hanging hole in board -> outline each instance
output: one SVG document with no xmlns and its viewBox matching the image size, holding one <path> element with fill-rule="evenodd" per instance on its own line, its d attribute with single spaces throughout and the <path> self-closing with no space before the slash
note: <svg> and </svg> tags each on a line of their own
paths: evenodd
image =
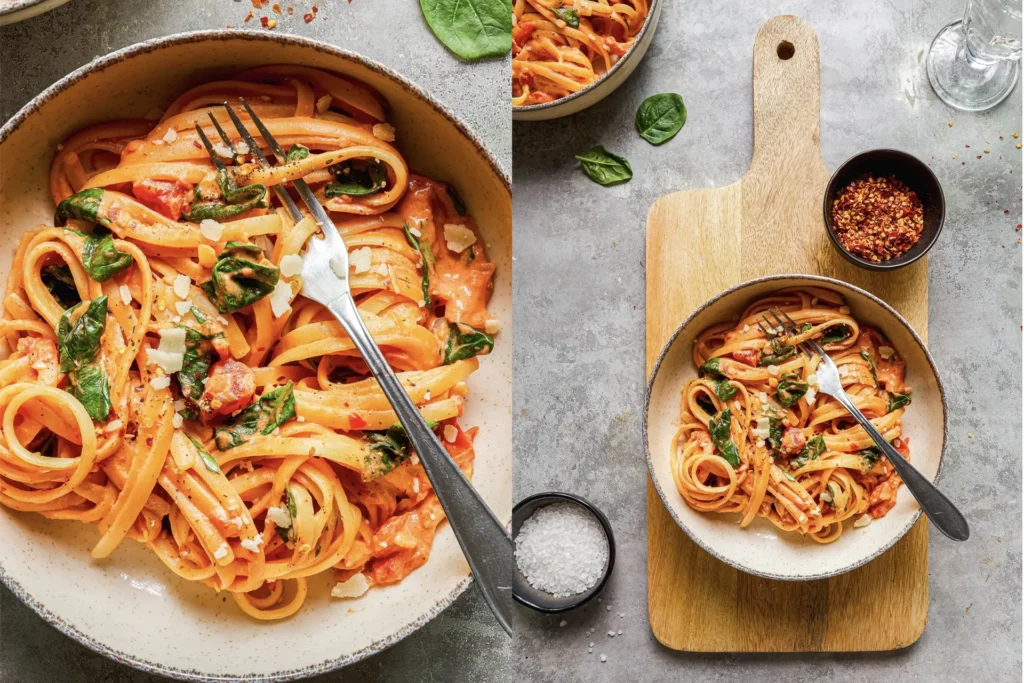
<svg viewBox="0 0 1024 683">
<path fill-rule="evenodd" d="M 788 41 L 781 41 L 777 47 L 777 55 L 782 60 L 789 60 L 794 56 L 795 52 L 794 45 Z"/>
</svg>

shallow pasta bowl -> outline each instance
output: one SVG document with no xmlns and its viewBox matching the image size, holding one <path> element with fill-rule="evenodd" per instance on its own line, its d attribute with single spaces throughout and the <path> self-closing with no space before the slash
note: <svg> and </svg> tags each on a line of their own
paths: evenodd
<svg viewBox="0 0 1024 683">
<path fill-rule="evenodd" d="M 0 508 L 0 538 L 5 539 L 0 561 L 0 580 L 52 625 L 93 650 L 146 671 L 189 681 L 292 680 L 332 670 L 383 650 L 433 619 L 470 585 L 468 566 L 448 525 L 440 527 L 429 561 L 397 585 L 374 589 L 353 601 L 329 598 L 331 573 L 310 578 L 310 595 L 299 613 L 279 622 L 257 622 L 244 615 L 227 596 L 179 578 L 140 544 L 127 540 L 105 561 L 92 560 L 88 552 L 98 538 L 95 526 L 53 520 Z M 412 168 L 457 187 L 476 220 L 497 268 L 490 308 L 504 324 L 493 353 L 482 360 L 479 371 L 470 379 L 465 424 L 480 425 L 473 483 L 502 522 L 511 517 L 511 182 L 490 153 L 456 117 L 407 80 L 377 63 L 328 45 L 291 36 L 235 31 L 217 31 L 176 35 L 126 48 L 81 68 L 39 95 L 0 129 L 0 278 L 7 279 L 15 246 L 25 230 L 54 219 L 48 174 L 55 147 L 73 131 L 102 120 L 146 116 L 152 109 L 165 107 L 187 88 L 264 64 L 300 64 L 348 75 L 375 88 L 390 105 L 390 120 L 397 130 L 397 145 Z"/>
<path fill-rule="evenodd" d="M 68 2 L 70 0 L 0 0 L 0 26 L 16 23 L 28 19 L 56 8 Z"/>
<path fill-rule="evenodd" d="M 647 18 L 629 49 L 607 72 L 595 81 L 580 90 L 565 97 L 546 103 L 524 106 L 512 106 L 512 120 L 533 121 L 549 120 L 574 114 L 595 104 L 609 95 L 623 83 L 639 65 L 653 40 L 663 4 L 662 0 L 651 0 L 650 11 Z"/>
<path fill-rule="evenodd" d="M 654 486 L 673 519 L 690 538 L 715 557 L 740 570 L 770 579 L 791 580 L 813 580 L 835 576 L 852 570 L 879 556 L 901 539 L 917 520 L 921 510 L 904 485 L 899 488 L 896 505 L 884 516 L 858 529 L 848 520 L 838 541 L 824 545 L 795 533 L 782 531 L 763 518 L 757 518 L 746 528 L 739 527 L 739 515 L 696 512 L 688 506 L 676 488 L 669 465 L 670 444 L 679 426 L 680 395 L 684 384 L 698 375 L 692 359 L 693 342 L 702 331 L 714 324 L 738 319 L 748 303 L 779 290 L 800 286 L 830 289 L 843 295 L 855 320 L 883 331 L 906 362 L 906 382 L 913 390 L 913 401 L 903 416 L 903 432 L 911 441 L 911 463 L 933 482 L 938 476 L 945 446 L 946 410 L 942 386 L 934 363 L 923 341 L 904 318 L 882 300 L 868 292 L 835 279 L 803 275 L 780 275 L 755 279 L 733 287 L 703 304 L 680 326 L 665 345 L 653 369 L 646 396 L 643 428 L 646 458 Z"/>
</svg>

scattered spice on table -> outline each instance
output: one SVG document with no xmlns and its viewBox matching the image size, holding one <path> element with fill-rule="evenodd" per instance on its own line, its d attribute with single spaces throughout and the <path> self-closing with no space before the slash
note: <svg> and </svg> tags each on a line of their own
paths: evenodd
<svg viewBox="0 0 1024 683">
<path fill-rule="evenodd" d="M 878 177 L 866 174 L 853 181 L 841 190 L 833 203 L 832 212 L 832 223 L 838 240 L 844 249 L 865 259 L 876 262 L 886 261 L 904 253 L 916 244 L 924 228 L 922 204 L 916 193 L 894 176 Z"/>
<path fill-rule="evenodd" d="M 531 586 L 557 597 L 567 597 L 581 593 L 593 587 L 603 575 L 609 556 L 609 542 L 604 529 L 591 512 L 573 503 L 553 503 L 537 510 L 523 523 L 515 540 L 515 554 L 518 567 Z"/>
</svg>

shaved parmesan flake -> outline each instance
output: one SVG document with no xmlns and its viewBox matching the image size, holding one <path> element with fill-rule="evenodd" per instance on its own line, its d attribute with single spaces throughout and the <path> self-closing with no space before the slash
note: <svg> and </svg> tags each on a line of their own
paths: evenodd
<svg viewBox="0 0 1024 683">
<path fill-rule="evenodd" d="M 223 232 L 223 227 L 216 221 L 207 218 L 202 220 L 199 225 L 201 234 L 207 239 L 213 242 L 217 242 L 222 238 Z"/>
<path fill-rule="evenodd" d="M 781 369 L 776 365 L 768 365 L 767 369 L 770 375 L 775 376 L 779 375 Z"/>
<path fill-rule="evenodd" d="M 347 279 L 347 273 L 343 263 L 338 257 L 333 257 L 329 260 L 329 264 L 332 270 L 338 278 L 343 280 Z"/>
<path fill-rule="evenodd" d="M 414 236 L 418 238 L 422 236 L 421 232 L 418 228 L 414 227 L 409 227 L 410 231 Z"/>
<path fill-rule="evenodd" d="M 105 431 L 109 433 L 115 432 L 119 430 L 123 427 L 123 423 L 121 419 L 116 419 L 107 424 Z"/>
<path fill-rule="evenodd" d="M 172 406 L 175 411 L 181 411 L 185 409 L 186 405 L 185 401 L 182 399 L 178 399 L 173 402 Z"/>
<path fill-rule="evenodd" d="M 230 159 L 234 156 L 233 151 L 226 145 L 222 143 L 219 143 L 212 145 L 213 150 L 220 156 L 226 158 Z"/>
<path fill-rule="evenodd" d="M 290 303 L 293 293 L 290 285 L 286 281 L 279 280 L 271 294 L 269 299 L 272 312 L 275 318 L 283 315 L 291 309 Z"/>
<path fill-rule="evenodd" d="M 229 554 L 229 549 L 227 545 L 222 543 L 213 554 L 214 559 L 219 560 L 224 558 Z"/>
<path fill-rule="evenodd" d="M 157 349 L 149 349 L 148 354 L 148 363 L 157 365 L 169 374 L 180 371 L 183 365 L 183 357 L 186 350 L 185 343 L 186 330 L 182 328 L 173 328 L 159 331 L 161 339 Z"/>
<path fill-rule="evenodd" d="M 245 141 L 240 141 L 235 144 L 235 151 L 240 155 L 247 155 L 250 151 L 249 145 Z"/>
<path fill-rule="evenodd" d="M 395 128 L 389 124 L 385 123 L 378 123 L 373 125 L 372 131 L 374 136 L 379 139 L 386 142 L 395 142 Z"/>
<path fill-rule="evenodd" d="M 356 274 L 360 273 L 369 272 L 371 265 L 371 251 L 369 247 L 362 247 L 353 250 L 349 254 L 350 263 Z"/>
<path fill-rule="evenodd" d="M 168 143 L 172 143 L 176 141 L 178 137 L 177 132 L 172 128 L 168 128 L 163 137 L 164 142 Z"/>
<path fill-rule="evenodd" d="M 886 360 L 890 359 L 894 355 L 895 351 L 892 347 L 888 346 L 880 346 L 879 349 L 879 353 L 882 358 Z"/>
<path fill-rule="evenodd" d="M 240 543 L 241 547 L 253 553 L 258 553 L 262 542 L 262 536 L 258 533 L 254 539 L 243 539 Z"/>
<path fill-rule="evenodd" d="M 183 316 L 189 312 L 192 306 L 191 301 L 183 301 L 175 303 L 175 308 L 179 316 Z"/>
<path fill-rule="evenodd" d="M 488 335 L 492 335 L 496 334 L 500 331 L 502 326 L 500 321 L 496 319 L 488 319 L 485 323 L 485 331 Z"/>
<path fill-rule="evenodd" d="M 805 393 L 804 398 L 809 406 L 813 406 L 816 399 L 816 391 L 813 387 L 809 387 Z"/>
<path fill-rule="evenodd" d="M 865 513 L 858 518 L 854 523 L 854 527 L 860 528 L 866 526 L 871 523 L 872 519 L 869 514 Z"/>
<path fill-rule="evenodd" d="M 752 430 L 752 434 L 759 439 L 768 439 L 770 435 L 770 420 L 766 417 L 762 417 L 757 420 L 755 429 Z"/>
<path fill-rule="evenodd" d="M 366 577 L 361 573 L 357 573 L 343 583 L 339 583 L 334 586 L 331 591 L 331 596 L 338 598 L 354 598 L 359 597 L 366 593 L 369 587 Z"/>
<path fill-rule="evenodd" d="M 267 519 L 272 522 L 279 528 L 286 529 L 291 527 L 292 523 L 291 517 L 287 509 L 275 507 L 271 507 L 267 509 L 266 516 Z"/>
<path fill-rule="evenodd" d="M 328 111 L 332 102 L 332 97 L 329 95 L 325 95 L 317 100 L 316 105 L 316 109 L 318 113 L 324 113 Z"/>
<path fill-rule="evenodd" d="M 182 428 L 184 421 L 183 416 L 179 413 L 174 413 L 172 416 L 172 426 L 176 429 Z"/>
<path fill-rule="evenodd" d="M 819 383 L 818 377 L 816 373 L 815 373 L 808 376 L 807 381 L 808 385 L 817 386 Z"/>
<path fill-rule="evenodd" d="M 476 236 L 472 230 L 461 224 L 444 224 L 444 235 L 447 246 L 450 250 L 456 253 L 461 253 L 477 241 Z"/>
<path fill-rule="evenodd" d="M 186 299 L 189 294 L 191 284 L 191 280 L 186 274 L 178 274 L 173 281 L 172 289 L 179 299 Z"/>
<path fill-rule="evenodd" d="M 452 425 L 445 425 L 443 431 L 445 440 L 450 443 L 454 443 L 458 435 L 458 429 Z"/>
<path fill-rule="evenodd" d="M 132 299 L 132 295 L 130 290 L 127 285 L 123 284 L 119 286 L 119 292 L 122 302 L 126 305 L 130 305 Z"/>
<path fill-rule="evenodd" d="M 280 271 L 282 276 L 287 277 L 292 277 L 299 274 L 302 271 L 303 261 L 302 257 L 296 254 L 290 254 L 282 257 L 280 264 Z"/>
<path fill-rule="evenodd" d="M 170 377 L 165 375 L 157 377 L 155 377 L 150 381 L 150 385 L 155 389 L 159 390 L 168 388 L 170 385 Z"/>
</svg>

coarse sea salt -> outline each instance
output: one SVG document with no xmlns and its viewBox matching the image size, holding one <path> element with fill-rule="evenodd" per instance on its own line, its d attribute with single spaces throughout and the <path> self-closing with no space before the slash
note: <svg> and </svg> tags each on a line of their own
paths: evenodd
<svg viewBox="0 0 1024 683">
<path fill-rule="evenodd" d="M 533 587 L 551 594 L 555 597 L 567 597 L 581 593 L 593 587 L 601 577 L 607 564 L 609 553 L 608 539 L 602 526 L 590 511 L 571 503 L 555 503 L 539 509 L 524 522 L 515 540 L 517 566 Z"/>
</svg>

